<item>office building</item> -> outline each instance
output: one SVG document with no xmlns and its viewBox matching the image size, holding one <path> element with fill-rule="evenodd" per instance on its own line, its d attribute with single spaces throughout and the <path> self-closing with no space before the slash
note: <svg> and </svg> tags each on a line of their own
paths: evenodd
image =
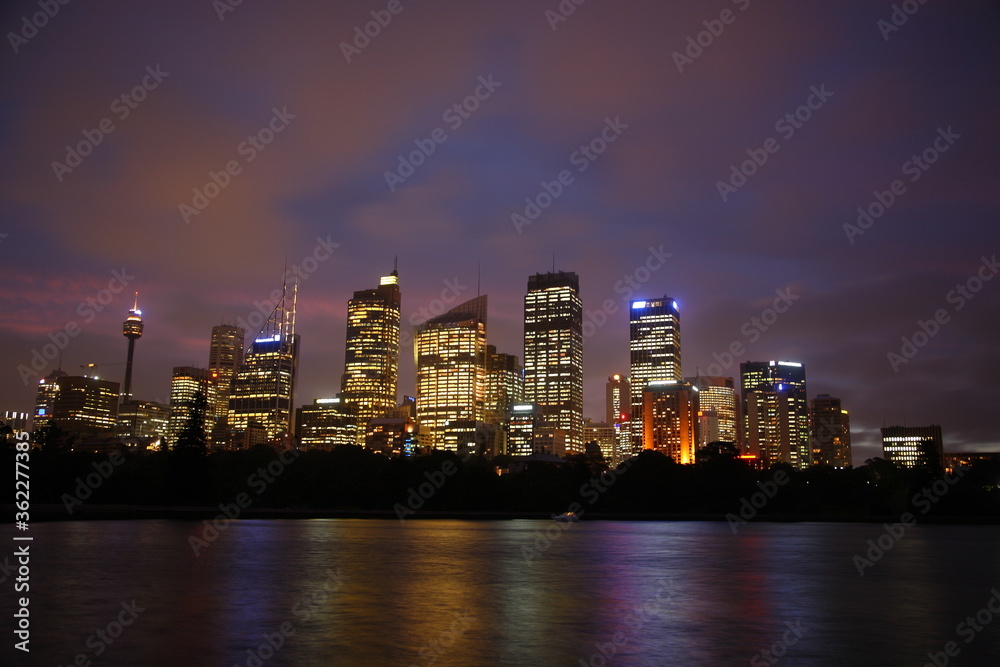
<svg viewBox="0 0 1000 667">
<path fill-rule="evenodd" d="M 494 345 L 487 345 L 487 364 L 485 416 L 484 421 L 493 424 L 506 424 L 512 405 L 524 402 L 523 372 L 517 355 L 498 353 Z"/>
<path fill-rule="evenodd" d="M 290 288 L 285 284 L 278 302 L 261 330 L 256 335 L 235 377 L 229 404 L 228 417 L 232 446 L 239 448 L 250 446 L 263 440 L 278 448 L 290 447 L 294 432 L 295 407 L 294 402 L 300 341 L 295 329 L 297 285 Z"/>
<path fill-rule="evenodd" d="M 381 277 L 378 288 L 356 291 L 348 302 L 345 365 L 341 386 L 341 397 L 344 403 L 357 418 L 359 435 L 363 435 L 370 419 L 379 417 L 396 406 L 399 356 L 401 296 L 398 281 L 398 272 L 395 266 L 390 275 Z"/>
<path fill-rule="evenodd" d="M 630 374 L 629 378 L 631 397 L 630 420 L 630 431 L 633 454 L 644 448 L 643 407 L 643 391 L 650 382 L 682 381 L 679 315 L 677 304 L 674 299 L 665 296 L 657 299 L 645 300 L 634 300 L 630 302 Z"/>
<path fill-rule="evenodd" d="M 695 464 L 697 440 L 699 393 L 697 388 L 688 383 L 667 380 L 648 382 L 643 391 L 642 414 L 643 435 L 642 440 L 643 449 L 658 451 L 671 458 L 678 464 Z"/>
<path fill-rule="evenodd" d="M 720 441 L 739 444 L 738 430 L 740 410 L 733 379 L 729 377 L 699 375 L 684 380 L 698 388 L 699 406 L 698 420 L 699 424 L 699 448 L 713 442 Z"/>
<path fill-rule="evenodd" d="M 162 441 L 169 432 L 170 406 L 157 402 L 132 399 L 124 402 L 119 406 L 117 436 L 124 439 L 144 441 L 147 445 L 154 445 L 158 441 Z"/>
<path fill-rule="evenodd" d="M 583 310 L 577 274 L 569 272 L 552 272 L 530 276 L 524 303 L 524 401 L 540 406 L 542 423 L 545 428 L 563 432 L 567 453 L 583 453 L 583 339 L 582 328 Z"/>
<path fill-rule="evenodd" d="M 610 462 L 618 463 L 620 452 L 616 452 L 617 444 L 617 436 L 618 432 L 614 425 L 604 422 L 595 422 L 586 418 L 584 428 L 584 435 L 585 444 L 590 443 L 596 443 L 604 460 Z"/>
<path fill-rule="evenodd" d="M 881 428 L 884 459 L 902 467 L 923 469 L 937 474 L 944 469 L 943 441 L 941 427 L 937 425 L 918 427 L 895 426 Z"/>
<path fill-rule="evenodd" d="M 852 465 L 850 425 L 848 411 L 842 408 L 841 399 L 822 393 L 810 401 L 809 422 L 814 464 L 831 466 L 837 468 L 846 468 Z"/>
<path fill-rule="evenodd" d="M 298 408 L 295 422 L 298 430 L 298 439 L 302 449 L 320 449 L 329 450 L 341 445 L 356 445 L 359 439 L 357 421 L 354 415 L 347 410 L 339 397 L 317 398 L 310 404 Z"/>
<path fill-rule="evenodd" d="M 216 403 L 216 395 L 217 387 L 211 372 L 207 369 L 188 366 L 174 367 L 171 382 L 169 420 L 167 430 L 167 447 L 173 449 L 177 446 L 180 436 L 189 425 L 196 412 L 200 412 L 200 424 L 207 444 L 217 422 L 212 408 Z"/>
<path fill-rule="evenodd" d="M 245 342 L 245 330 L 237 325 L 221 324 L 212 327 L 210 343 L 208 370 L 216 385 L 216 400 L 212 408 L 216 421 L 216 426 L 210 438 L 214 444 L 225 444 L 228 434 L 228 407 L 234 381 L 237 373 L 244 360 Z"/>
<path fill-rule="evenodd" d="M 744 435 L 747 455 L 755 456 L 758 467 L 766 469 L 778 463 L 786 463 L 796 468 L 805 468 L 812 464 L 812 450 L 810 439 L 808 406 L 804 365 L 800 363 L 787 361 L 770 361 L 766 362 L 745 362 L 741 364 L 741 392 L 744 414 Z"/>
<path fill-rule="evenodd" d="M 39 381 L 36 396 L 34 424 L 36 429 L 51 420 L 60 428 L 74 436 L 92 437 L 113 435 L 117 424 L 120 386 L 118 382 L 83 376 L 70 376 L 61 371 L 56 371 Z"/>
<path fill-rule="evenodd" d="M 487 362 L 486 357 L 486 321 L 487 295 L 481 295 L 457 306 L 417 327 L 414 340 L 414 348 L 416 371 L 416 410 L 421 429 L 426 429 L 429 439 L 427 447 L 466 452 L 475 441 L 476 422 L 481 422 L 485 414 Z"/>
</svg>

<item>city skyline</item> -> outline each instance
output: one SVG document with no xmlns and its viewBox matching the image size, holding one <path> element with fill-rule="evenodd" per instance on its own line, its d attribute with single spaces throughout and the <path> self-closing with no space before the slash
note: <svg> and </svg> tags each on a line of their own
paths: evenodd
<svg viewBox="0 0 1000 667">
<path fill-rule="evenodd" d="M 696 57 L 676 58 L 719 12 L 702 4 L 583 5 L 554 27 L 538 4 L 518 1 L 479 9 L 463 3 L 412 4 L 349 62 L 340 49 L 376 8 L 363 3 L 240 6 L 221 17 L 206 3 L 178 2 L 168 6 L 80 8 L 71 3 L 5 60 L 0 75 L 8 93 L 0 116 L 6 150 L 0 235 L 1 408 L 28 410 L 36 381 L 57 366 L 57 355 L 26 381 L 20 372 L 48 344 L 61 347 L 64 371 L 90 362 L 120 383 L 127 349 L 120 325 L 139 290 L 145 330 L 136 345 L 132 393 L 139 399 L 167 401 L 171 367 L 204 364 L 209 328 L 222 322 L 256 322 L 280 285 L 285 263 L 300 277 L 302 356 L 296 406 L 336 393 L 343 370 L 347 303 L 352 292 L 372 286 L 400 255 L 402 335 L 479 292 L 490 294 L 490 341 L 501 352 L 522 355 L 523 280 L 552 266 L 580 275 L 585 359 L 584 416 L 603 415 L 604 378 L 628 372 L 627 300 L 671 295 L 684 319 L 684 375 L 737 376 L 741 361 L 796 359 L 809 368 L 809 394 L 838 396 L 850 412 L 856 461 L 880 454 L 882 425 L 941 423 L 948 449 L 1000 449 L 988 384 L 1000 371 L 992 320 L 999 307 L 992 158 L 996 153 L 994 72 L 1000 64 L 995 11 L 975 4 L 925 5 L 898 30 L 885 34 L 877 26 L 892 10 L 875 3 L 733 6 L 735 20 Z M 0 20 L 12 32 L 38 7 L 29 2 L 6 5 Z M 403 355 L 399 390 L 414 386 L 412 363 Z M 286 52 L 257 48 L 263 42 L 296 44 Z"/>
</svg>

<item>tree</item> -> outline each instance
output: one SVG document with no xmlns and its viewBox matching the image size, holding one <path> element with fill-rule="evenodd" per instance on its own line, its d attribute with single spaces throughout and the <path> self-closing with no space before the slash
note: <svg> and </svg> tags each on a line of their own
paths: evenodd
<svg viewBox="0 0 1000 667">
<path fill-rule="evenodd" d="M 207 436 L 205 426 L 206 417 L 208 410 L 208 402 L 203 392 L 198 391 L 191 400 L 185 404 L 189 411 L 188 416 L 174 446 L 175 451 L 203 455 L 207 453 Z"/>
</svg>

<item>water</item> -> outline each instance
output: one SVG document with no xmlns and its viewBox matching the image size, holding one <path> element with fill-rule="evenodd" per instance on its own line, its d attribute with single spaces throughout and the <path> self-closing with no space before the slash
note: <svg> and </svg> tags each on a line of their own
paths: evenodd
<svg viewBox="0 0 1000 667">
<path fill-rule="evenodd" d="M 958 645 L 952 665 L 1000 665 L 1000 613 L 971 637 L 955 626 L 984 607 L 1000 584 L 1000 528 L 993 526 L 914 526 L 862 578 L 851 559 L 884 531 L 873 524 L 750 524 L 734 536 L 726 522 L 583 522 L 559 527 L 551 521 L 300 520 L 234 522 L 195 558 L 188 541 L 199 525 L 172 521 L 69 522 L 32 525 L 31 593 L 32 649 L 29 657 L 3 645 L 4 664 L 70 665 L 79 653 L 96 665 L 365 665 L 811 665 L 923 665 L 950 640 Z M 131 622 L 109 646 L 93 633 L 121 618 Z M 1 603 L 7 638 L 14 597 L 7 581 Z M 771 663 L 760 652 L 773 647 L 783 655 Z M 547 529 L 555 537 L 548 547 L 538 536 Z M 281 645 L 275 652 L 265 642 L 265 634 Z"/>
</svg>

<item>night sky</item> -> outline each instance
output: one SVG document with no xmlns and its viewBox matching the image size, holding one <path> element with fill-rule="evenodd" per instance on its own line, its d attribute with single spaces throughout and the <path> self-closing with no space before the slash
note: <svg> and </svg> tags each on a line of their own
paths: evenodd
<svg viewBox="0 0 1000 667">
<path fill-rule="evenodd" d="M 477 270 L 489 302 L 488 339 L 501 351 L 522 355 L 522 300 L 530 274 L 555 268 L 579 273 L 586 320 L 585 415 L 603 420 L 606 376 L 628 371 L 627 299 L 668 295 L 680 302 L 683 370 L 737 376 L 740 360 L 790 359 L 805 363 L 810 394 L 840 395 L 852 415 L 855 464 L 881 453 L 877 431 L 883 424 L 942 425 L 946 449 L 1000 449 L 997 416 L 997 330 L 1000 293 L 997 264 L 1000 47 L 1000 9 L 994 1 L 908 2 L 895 15 L 889 1 L 676 2 L 589 0 L 562 17 L 557 0 L 284 2 L 187 0 L 89 3 L 76 0 L 27 29 L 38 2 L 7 2 L 0 13 L 6 43 L 0 49 L 0 147 L 3 153 L 0 237 L 1 409 L 30 411 L 37 377 L 19 373 L 52 338 L 65 341 L 62 366 L 72 374 L 88 362 L 111 364 L 100 374 L 121 381 L 127 348 L 120 327 L 137 289 L 146 329 L 136 348 L 135 397 L 166 401 L 173 365 L 207 365 L 210 327 L 248 318 L 281 282 L 284 262 L 302 267 L 298 328 L 302 338 L 297 404 L 337 392 L 343 367 L 346 302 L 355 290 L 375 287 L 398 255 L 405 341 L 415 321 L 477 295 Z M 400 394 L 414 393 L 412 347 L 401 349 Z M 399 164 L 422 145 L 414 172 Z M 880 214 L 858 226 L 858 206 Z M 546 207 L 526 212 L 526 197 Z"/>
</svg>

